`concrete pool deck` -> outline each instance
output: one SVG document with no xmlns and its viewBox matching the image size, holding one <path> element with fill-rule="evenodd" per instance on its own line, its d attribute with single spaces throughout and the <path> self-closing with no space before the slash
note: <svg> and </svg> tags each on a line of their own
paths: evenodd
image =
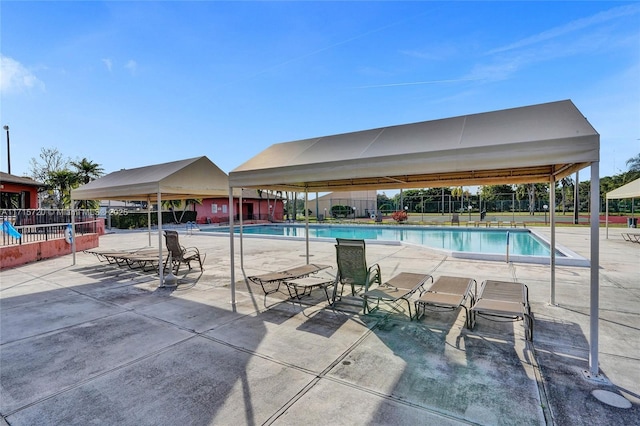
<svg viewBox="0 0 640 426">
<path fill-rule="evenodd" d="M 556 424 L 561 425 L 640 424 L 640 245 L 624 241 L 616 228 L 606 240 L 601 229 L 600 272 L 600 367 L 604 381 L 587 380 L 581 372 L 588 368 L 589 300 L 589 267 L 557 266 L 556 306 L 549 305 L 549 267 L 541 265 L 457 259 L 429 249 L 408 245 L 367 245 L 368 263 L 379 263 L 385 280 L 401 271 L 474 277 L 478 283 L 485 279 L 517 280 L 528 285 L 536 324 L 533 344 L 524 339 L 522 323 L 494 323 L 480 319 L 474 330 L 464 329 L 464 312 L 429 314 L 418 322 L 384 307 L 370 316 L 357 309 L 329 309 L 321 289 L 301 301 L 287 301 L 286 288 L 268 297 L 242 277 L 305 263 L 305 241 L 244 240 L 244 269 L 236 256 L 237 304 L 234 310 L 230 304 L 229 237 L 180 232 L 181 243 L 206 252 L 205 271 L 181 272 L 177 288 L 158 288 L 158 276 L 102 263 L 94 256 L 78 252 L 76 265 L 71 267 L 71 255 L 1 271 L 0 286 L 0 413 L 8 425 L 54 424 L 296 424 Z M 588 258 L 589 254 L 589 228 L 557 228 L 557 242 Z M 121 232 L 100 237 L 100 248 L 126 249 L 147 246 L 146 232 Z M 331 242 L 310 242 L 311 262 L 335 265 L 335 250 Z M 601 402 L 597 397 L 618 405 L 630 404 L 628 409 Z M 157 234 L 150 239 L 157 248 Z"/>
</svg>

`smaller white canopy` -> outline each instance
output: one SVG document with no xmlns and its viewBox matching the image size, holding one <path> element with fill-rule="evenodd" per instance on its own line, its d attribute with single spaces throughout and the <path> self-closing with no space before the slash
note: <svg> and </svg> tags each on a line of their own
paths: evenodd
<svg viewBox="0 0 640 426">
<path fill-rule="evenodd" d="M 206 198 L 220 196 L 228 196 L 229 192 L 228 176 L 205 156 L 183 160 L 114 172 L 79 187 L 71 191 L 71 200 L 155 200 L 160 207 L 162 200 Z M 160 284 L 164 286 L 164 278 L 162 238 L 162 221 L 161 208 L 157 210 L 158 220 L 158 253 Z M 151 245 L 151 220 L 149 220 L 149 245 Z M 75 242 L 72 247 L 75 265 Z"/>
<path fill-rule="evenodd" d="M 638 198 L 640 198 L 640 178 L 639 178 L 616 189 L 607 193 L 606 198 L 607 200 L 612 199 Z"/>
<path fill-rule="evenodd" d="M 162 200 L 205 198 L 223 196 L 228 196 L 229 192 L 228 176 L 205 156 L 131 169 L 124 169 L 109 174 L 79 187 L 71 191 L 71 199 L 76 200 L 135 200 L 142 201 L 160 194 Z"/>
</svg>

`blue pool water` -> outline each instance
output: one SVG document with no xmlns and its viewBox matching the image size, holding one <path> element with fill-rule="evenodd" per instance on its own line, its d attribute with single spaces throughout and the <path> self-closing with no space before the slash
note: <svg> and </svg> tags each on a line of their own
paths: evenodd
<svg viewBox="0 0 640 426">
<path fill-rule="evenodd" d="M 504 255 L 506 253 L 507 233 L 509 233 L 509 251 L 510 255 L 533 256 L 549 256 L 550 252 L 549 245 L 527 230 L 521 229 L 435 228 L 392 226 L 369 226 L 365 225 L 355 226 L 332 225 L 332 226 L 314 225 L 309 227 L 309 238 L 345 238 L 384 241 L 398 241 L 458 252 L 468 252 Z M 243 233 L 247 235 L 262 235 L 306 238 L 306 230 L 304 226 L 298 225 L 270 225 L 244 226 Z M 203 229 L 208 232 L 229 232 L 227 227 Z M 562 252 L 556 250 L 556 256 L 565 256 Z M 235 234 L 240 232 L 238 226 L 235 230 Z"/>
</svg>

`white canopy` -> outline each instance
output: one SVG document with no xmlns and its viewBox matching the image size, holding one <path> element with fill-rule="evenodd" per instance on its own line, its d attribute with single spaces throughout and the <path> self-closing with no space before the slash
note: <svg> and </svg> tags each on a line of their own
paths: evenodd
<svg viewBox="0 0 640 426">
<path fill-rule="evenodd" d="M 591 162 L 599 160 L 599 135 L 570 100 L 545 104 L 375 129 L 277 144 L 273 145 L 229 173 L 229 180 L 231 187 L 254 187 L 296 191 L 325 192 L 342 190 L 440 187 L 452 185 L 548 182 L 551 175 L 557 180 L 587 166 Z"/>
<path fill-rule="evenodd" d="M 607 200 L 612 199 L 638 198 L 640 198 L 640 178 L 639 178 L 616 189 L 607 193 L 606 198 Z"/>
<path fill-rule="evenodd" d="M 162 247 L 162 223 L 161 206 L 162 200 L 189 199 L 229 195 L 228 176 L 206 157 L 194 158 L 132 169 L 125 169 L 111 173 L 71 191 L 71 200 L 132 200 L 147 201 L 149 206 L 152 199 L 158 203 L 158 250 L 160 285 L 164 285 L 164 275 Z M 151 245 L 151 223 L 149 209 L 149 244 Z M 74 237 L 73 252 L 75 265 L 75 239 Z"/>
<path fill-rule="evenodd" d="M 608 240 L 608 233 L 609 229 L 608 225 L 609 221 L 609 200 L 612 199 L 640 198 L 640 178 L 639 178 L 616 189 L 607 193 L 606 196 L 606 208 L 605 219 L 606 237 Z M 633 204 L 632 206 L 632 215 L 633 213 Z"/>
<path fill-rule="evenodd" d="M 323 192 L 371 189 L 391 189 L 545 182 L 552 183 L 587 166 L 591 166 L 591 206 L 599 206 L 599 135 L 569 99 L 544 104 L 395 126 L 274 144 L 229 173 L 230 188 L 256 188 L 306 192 Z M 593 375 L 598 375 L 598 317 L 599 211 L 595 208 L 591 213 L 591 335 L 590 370 Z M 555 305 L 555 234 L 554 213 L 551 209 L 551 302 Z M 235 303 L 235 278 L 233 224 L 232 220 L 230 234 L 232 303 Z M 550 204 L 555 206 L 555 191 L 550 191 Z M 240 252 L 242 265 L 242 231 Z M 307 240 L 307 262 L 309 257 Z"/>
<path fill-rule="evenodd" d="M 159 192 L 163 200 L 167 200 L 227 196 L 229 188 L 227 175 L 205 156 L 131 169 L 124 169 L 111 173 L 71 191 L 71 199 L 76 200 L 135 200 L 144 201 L 151 197 L 157 197 Z"/>
</svg>

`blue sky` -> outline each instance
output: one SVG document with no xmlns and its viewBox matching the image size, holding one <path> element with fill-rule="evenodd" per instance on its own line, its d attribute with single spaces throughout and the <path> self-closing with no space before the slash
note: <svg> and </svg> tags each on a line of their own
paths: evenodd
<svg viewBox="0 0 640 426">
<path fill-rule="evenodd" d="M 154 1 L 138 2 L 58 2 L 2 1 L 0 5 L 1 81 L 0 124 L 10 126 L 12 174 L 30 173 L 30 159 L 39 157 L 41 147 L 55 147 L 72 161 L 84 157 L 100 164 L 107 172 L 205 155 L 227 173 L 274 143 L 561 100 L 571 99 L 601 135 L 601 177 L 627 171 L 626 161 L 640 152 L 640 2 L 227 2 L 209 1 L 187 2 Z M 5 133 L 0 140 L 0 170 L 7 171 Z"/>
</svg>

